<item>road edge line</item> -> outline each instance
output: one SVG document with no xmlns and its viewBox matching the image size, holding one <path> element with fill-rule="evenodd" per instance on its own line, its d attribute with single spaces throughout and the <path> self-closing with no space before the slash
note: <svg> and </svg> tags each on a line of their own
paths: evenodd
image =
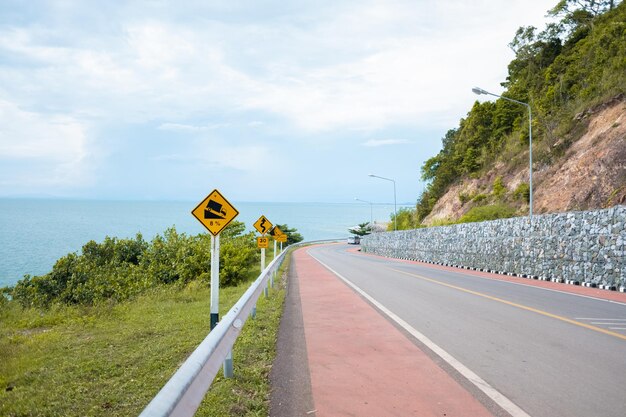
<svg viewBox="0 0 626 417">
<path fill-rule="evenodd" d="M 529 417 L 531 416 L 514 403 L 471 370 L 434 342 L 411 326 L 406 322 L 353 283 L 334 270 L 329 266 L 307 251 L 310 256 L 371 303 L 383 313 L 414 337 L 426 346 L 449 365 L 457 371 L 493 401 L 513 417 Z"/>
</svg>

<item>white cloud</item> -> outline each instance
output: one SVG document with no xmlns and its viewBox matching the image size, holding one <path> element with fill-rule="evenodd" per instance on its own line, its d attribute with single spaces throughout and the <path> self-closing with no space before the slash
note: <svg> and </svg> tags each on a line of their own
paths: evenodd
<svg viewBox="0 0 626 417">
<path fill-rule="evenodd" d="M 411 143 L 410 141 L 402 139 L 371 139 L 361 144 L 363 145 L 361 146 L 370 147 L 374 147 L 387 146 L 392 145 L 407 144 Z"/>
<path fill-rule="evenodd" d="M 528 9 L 527 2 L 512 1 L 503 15 L 501 6 L 493 1 L 467 2 L 457 0 L 448 2 L 371 2 L 356 8 L 348 8 L 332 18 L 330 23 L 320 25 L 305 37 L 297 28 L 290 28 L 284 37 L 303 42 L 299 48 L 307 53 L 290 57 L 292 65 L 276 65 L 272 77 L 255 80 L 258 93 L 245 98 L 247 106 L 280 114 L 301 128 L 310 131 L 322 131 L 345 128 L 375 130 L 398 124 L 418 126 L 434 125 L 450 127 L 468 110 L 474 98 L 470 90 L 475 83 L 493 85 L 505 80 L 506 64 L 513 56 L 507 46 L 518 24 L 529 24 L 519 17 Z M 335 59 L 322 59 L 311 65 L 308 56 L 319 52 L 320 45 L 328 45 Z"/>
<path fill-rule="evenodd" d="M 0 98 L 0 157 L 16 166 L 27 160 L 32 165 L 12 171 L 0 166 L 0 182 L 18 184 L 34 183 L 84 184 L 94 180 L 93 172 L 106 172 L 112 165 L 98 166 L 107 159 L 95 156 L 94 146 L 124 157 L 109 162 L 119 169 L 140 169 L 154 177 L 180 171 L 160 165 L 157 173 L 137 151 L 149 149 L 151 154 L 162 154 L 159 160 L 180 168 L 186 162 L 195 169 L 233 169 L 250 175 L 260 183 L 269 183 L 272 156 L 267 144 L 281 144 L 284 164 L 323 149 L 338 149 L 360 140 L 349 136 L 358 131 L 358 137 L 427 137 L 419 131 L 444 131 L 455 126 L 476 98 L 470 91 L 476 85 L 497 93 L 512 54 L 506 46 L 520 25 L 537 24 L 555 0 L 509 0 L 504 7 L 501 0 L 421 0 L 276 2 L 124 2 L 96 10 L 77 1 L 44 2 L 35 11 L 18 3 L 0 7 L 0 15 L 7 6 L 18 17 L 0 26 Z M 377 153 L 397 151 L 398 140 L 378 139 L 361 143 L 365 147 L 378 146 Z M 163 131 L 190 135 L 189 140 L 174 144 Z M 196 143 L 203 136 L 213 136 L 218 130 L 223 139 L 210 138 L 211 148 Z M 104 140 L 114 142 L 115 148 L 97 143 Z M 154 126 L 162 132 L 151 136 Z"/>
<path fill-rule="evenodd" d="M 174 123 L 162 123 L 158 128 L 159 130 L 174 131 L 187 132 L 189 133 L 204 132 L 230 126 L 226 123 L 219 123 L 204 125 L 197 125 Z"/>
<path fill-rule="evenodd" d="M 166 161 L 181 163 L 194 163 L 212 167 L 232 169 L 250 172 L 260 172 L 268 168 L 268 163 L 271 159 L 271 153 L 268 148 L 261 146 L 223 146 L 213 144 L 209 146 L 205 145 L 200 147 L 189 154 L 170 154 L 158 156 L 152 159 L 159 161 Z"/>
<path fill-rule="evenodd" d="M 237 21 L 203 20 L 189 22 L 164 18 L 129 16 L 113 27 L 118 30 L 108 33 L 106 48 L 101 48 L 97 36 L 86 33 L 82 44 L 68 39 L 55 45 L 44 41 L 46 33 L 32 33 L 25 29 L 7 30 L 0 34 L 0 46 L 40 63 L 43 67 L 11 74 L 15 81 L 43 95 L 49 93 L 101 117 L 140 121 L 158 117 L 174 119 L 222 108 L 233 111 L 254 110 L 277 115 L 308 131 L 321 131 L 339 128 L 377 129 L 395 124 L 451 123 L 443 114 L 452 114 L 455 120 L 473 99 L 467 87 L 476 84 L 492 85 L 503 80 L 506 63 L 512 56 L 506 47 L 518 24 L 528 24 L 526 13 L 537 11 L 522 0 L 509 2 L 505 11 L 497 0 L 472 2 L 453 0 L 445 2 L 425 1 L 372 1 L 361 4 L 342 2 L 331 8 L 312 11 L 297 9 L 299 13 L 312 13 L 307 25 L 296 25 L 301 15 L 288 16 L 278 21 Z"/>
<path fill-rule="evenodd" d="M 44 185 L 67 186 L 80 186 L 89 183 L 92 179 L 88 161 L 90 154 L 87 143 L 87 129 L 85 125 L 69 116 L 59 115 L 40 114 L 26 111 L 7 101 L 0 101 L 0 159 L 21 161 L 22 165 L 14 169 L 10 176 L 6 176 L 2 184 L 6 186 L 40 186 Z M 29 166 L 34 163 L 42 169 L 30 170 Z"/>
</svg>

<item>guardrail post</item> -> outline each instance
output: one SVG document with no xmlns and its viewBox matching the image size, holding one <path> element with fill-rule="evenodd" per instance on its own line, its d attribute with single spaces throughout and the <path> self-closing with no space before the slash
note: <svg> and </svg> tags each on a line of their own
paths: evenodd
<svg viewBox="0 0 626 417">
<path fill-rule="evenodd" d="M 224 361 L 223 368 L 224 377 L 227 378 L 231 378 L 234 376 L 233 363 L 232 350 L 231 350 L 226 357 Z"/>
</svg>

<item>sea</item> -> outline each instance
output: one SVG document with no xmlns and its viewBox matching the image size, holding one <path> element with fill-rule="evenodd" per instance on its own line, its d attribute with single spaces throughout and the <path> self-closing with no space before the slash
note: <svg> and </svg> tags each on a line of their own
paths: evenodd
<svg viewBox="0 0 626 417">
<path fill-rule="evenodd" d="M 79 253 L 83 245 L 92 240 L 100 243 L 106 236 L 120 238 L 133 238 L 139 232 L 147 242 L 173 225 L 178 232 L 194 235 L 208 232 L 190 213 L 200 202 L 182 201 L 115 201 L 48 199 L 5 199 L 0 199 L 0 287 L 11 286 L 26 275 L 42 275 L 50 272 L 56 260 L 72 252 Z M 262 214 L 274 224 L 287 224 L 290 228 L 294 228 L 308 241 L 349 237 L 349 227 L 372 220 L 378 223 L 388 223 L 394 208 L 393 204 L 339 203 L 288 203 L 266 202 L 241 202 L 231 201 L 232 205 L 240 212 L 235 220 L 244 222 L 249 230 L 253 230 L 253 224 Z"/>
</svg>

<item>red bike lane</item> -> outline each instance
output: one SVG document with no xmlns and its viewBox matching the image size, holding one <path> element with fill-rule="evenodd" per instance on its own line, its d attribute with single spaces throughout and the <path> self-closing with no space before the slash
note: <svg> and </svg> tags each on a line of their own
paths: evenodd
<svg viewBox="0 0 626 417">
<path fill-rule="evenodd" d="M 464 388 L 373 307 L 307 253 L 307 248 L 293 252 L 294 269 L 299 288 L 307 356 L 315 414 L 319 417 L 331 416 L 493 416 L 490 412 Z"/>
</svg>

